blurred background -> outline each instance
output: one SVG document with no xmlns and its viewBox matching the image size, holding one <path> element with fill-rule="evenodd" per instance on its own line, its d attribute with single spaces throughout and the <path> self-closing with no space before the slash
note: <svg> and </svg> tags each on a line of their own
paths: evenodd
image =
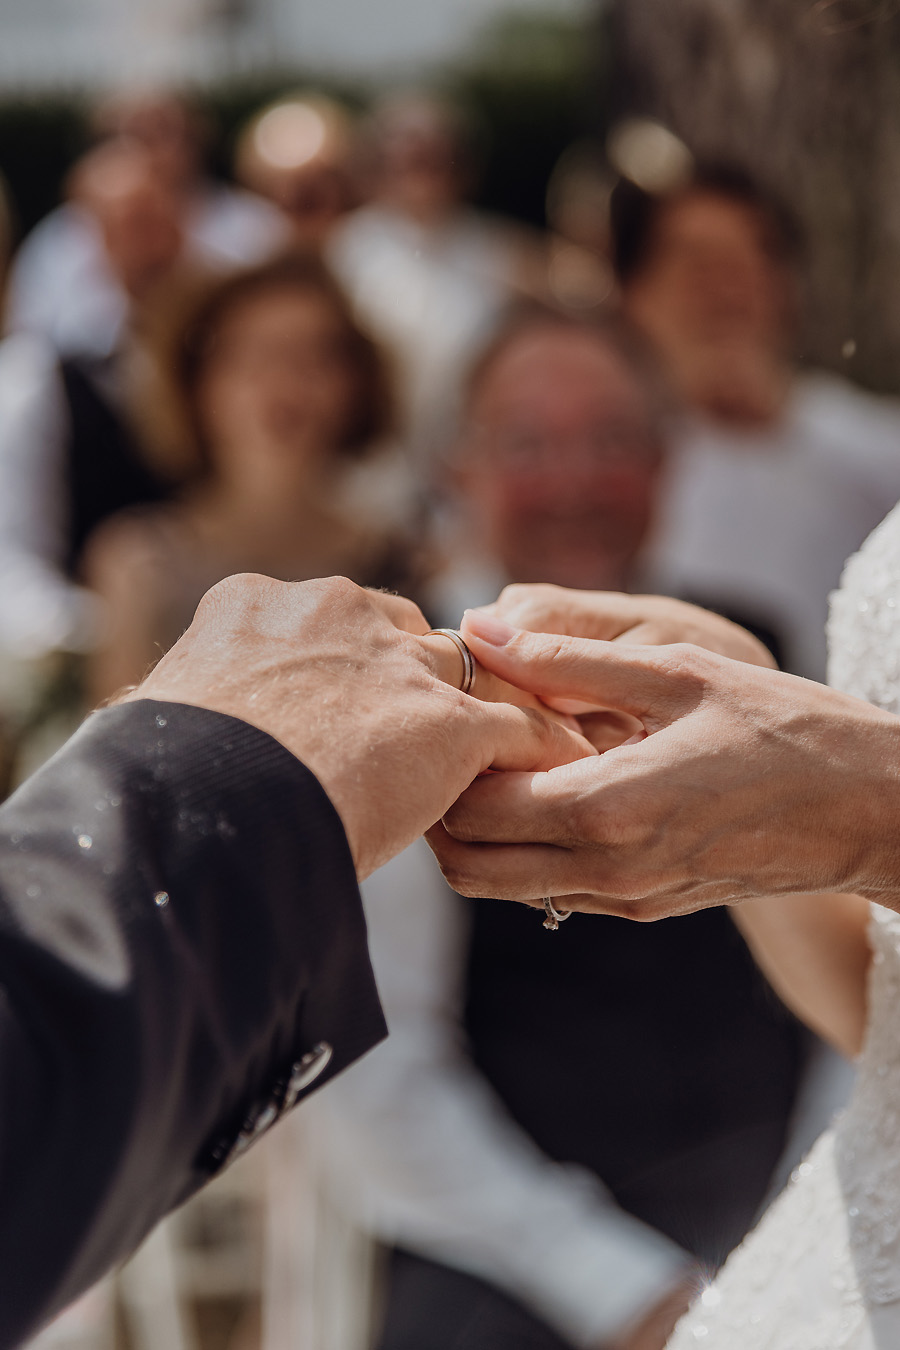
<svg viewBox="0 0 900 1350">
<path fill-rule="evenodd" d="M 415 597 L 432 622 L 449 624 L 512 581 L 664 593 L 703 603 L 751 627 L 789 671 L 824 679 L 827 600 L 848 557 L 900 497 L 900 0 L 37 0 L 0 0 L 0 791 L 10 791 L 95 706 L 138 679 L 183 631 L 205 589 L 233 571 L 257 570 L 289 581 L 338 572 Z M 38 1350 L 661 1350 L 690 1288 L 714 1271 L 847 1091 L 850 1069 L 800 1029 L 755 971 L 727 915 L 716 912 L 651 927 L 577 918 L 550 954 L 526 909 L 461 900 L 417 847 L 363 887 L 374 959 L 392 1038 L 269 1136 L 152 1235 L 138 1255 L 37 1338 Z"/>
</svg>

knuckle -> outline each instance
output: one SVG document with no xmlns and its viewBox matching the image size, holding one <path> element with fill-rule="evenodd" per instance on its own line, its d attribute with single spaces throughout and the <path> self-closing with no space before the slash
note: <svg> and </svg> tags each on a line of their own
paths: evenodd
<svg viewBox="0 0 900 1350">
<path fill-rule="evenodd" d="M 342 575 L 336 575 L 324 579 L 318 583 L 323 589 L 326 597 L 331 597 L 337 600 L 359 600 L 366 594 L 353 582 L 348 578 Z"/>
<path fill-rule="evenodd" d="M 264 592 L 279 584 L 264 576 L 253 573 L 236 573 L 220 580 L 207 590 L 197 608 L 197 615 L 205 618 L 210 610 L 219 615 L 223 610 L 241 612 L 258 604 Z"/>
<path fill-rule="evenodd" d="M 709 682 L 716 664 L 716 658 L 710 653 L 689 643 L 681 642 L 660 649 L 661 655 L 660 660 L 665 673 L 679 680 L 684 689 L 702 691 Z"/>
<path fill-rule="evenodd" d="M 535 588 L 521 583 L 512 583 L 505 586 L 500 593 L 497 602 L 498 606 L 502 607 L 517 606 L 532 595 Z"/>
<path fill-rule="evenodd" d="M 636 894 L 624 894 L 616 897 L 616 910 L 619 917 L 635 922 L 647 922 L 651 916 L 648 914 L 646 906 Z"/>
<path fill-rule="evenodd" d="M 559 588 L 548 583 L 512 583 L 503 588 L 496 603 L 498 611 L 506 617 L 515 616 L 521 624 L 527 626 L 529 619 L 540 615 L 552 607 L 558 595 Z"/>
<path fill-rule="evenodd" d="M 479 898 L 484 892 L 484 885 L 479 886 L 474 876 L 470 870 L 456 865 L 448 867 L 442 864 L 442 870 L 445 878 L 452 889 L 462 896 L 469 898 Z"/>
<path fill-rule="evenodd" d="M 568 639 L 559 635 L 542 633 L 537 635 L 524 631 L 510 640 L 509 647 L 521 651 L 523 655 L 536 652 L 540 654 L 541 665 L 553 671 L 567 664 L 570 656 Z"/>
<path fill-rule="evenodd" d="M 476 838 L 473 814 L 464 802 L 458 801 L 446 814 L 443 819 L 443 824 L 446 832 L 450 838 L 458 843 L 470 843 Z"/>
<path fill-rule="evenodd" d="M 443 876 L 452 889 L 461 895 L 477 898 L 480 894 L 473 870 L 466 860 L 465 848 L 445 832 L 440 839 L 430 838 L 430 842 Z"/>
</svg>

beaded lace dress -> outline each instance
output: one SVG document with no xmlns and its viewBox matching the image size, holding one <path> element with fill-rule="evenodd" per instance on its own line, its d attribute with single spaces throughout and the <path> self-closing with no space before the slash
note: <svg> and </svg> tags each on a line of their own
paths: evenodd
<svg viewBox="0 0 900 1350">
<path fill-rule="evenodd" d="M 873 904 L 870 929 L 874 954 L 869 985 L 869 1023 L 855 1090 L 847 1109 L 792 1175 L 792 1181 L 675 1330 L 666 1350 L 900 1350 L 900 916 Z M 831 597 L 829 683 L 900 715 L 900 506 L 893 511 L 846 566 L 840 590 Z"/>
</svg>

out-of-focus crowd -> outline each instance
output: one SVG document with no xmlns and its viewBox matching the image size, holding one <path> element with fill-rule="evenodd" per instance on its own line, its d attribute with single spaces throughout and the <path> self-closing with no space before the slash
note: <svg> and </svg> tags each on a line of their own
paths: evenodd
<svg viewBox="0 0 900 1350">
<path fill-rule="evenodd" d="M 548 188 L 548 231 L 542 234 L 468 205 L 478 174 L 477 138 L 463 110 L 425 92 L 396 92 L 359 119 L 325 97 L 294 95 L 261 110 L 240 134 L 231 186 L 207 177 L 208 120 L 186 99 L 158 92 L 107 99 L 94 113 L 95 144 L 68 174 L 63 203 L 23 240 L 9 266 L 0 372 L 0 769 L 10 787 L 87 708 L 137 680 L 185 628 L 203 591 L 231 572 L 257 571 L 288 580 L 337 573 L 414 596 L 437 625 L 517 581 L 665 593 L 704 603 L 755 630 L 789 671 L 824 679 L 826 604 L 845 560 L 900 497 L 900 408 L 797 360 L 805 240 L 790 212 L 738 166 L 674 156 L 651 190 L 578 145 L 562 158 Z M 662 1350 L 685 1284 L 716 1267 L 750 1224 L 795 1141 L 817 1056 L 756 971 L 725 911 L 644 926 L 584 916 L 550 939 L 528 909 L 456 897 L 417 845 L 364 886 L 372 949 L 391 1039 L 155 1236 L 128 1269 L 44 1334 L 42 1346 L 213 1347 L 324 1350 Z"/>
</svg>

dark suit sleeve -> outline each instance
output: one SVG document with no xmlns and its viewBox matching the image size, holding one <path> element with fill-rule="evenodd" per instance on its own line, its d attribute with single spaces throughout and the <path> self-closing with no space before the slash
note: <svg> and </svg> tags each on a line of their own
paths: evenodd
<svg viewBox="0 0 900 1350">
<path fill-rule="evenodd" d="M 94 713 L 69 744 L 0 809 L 0 1347 L 13 1346 L 136 1246 L 153 1225 L 304 1094 L 372 1047 L 386 1032 L 368 957 L 365 926 L 350 852 L 338 815 L 316 779 L 278 742 L 238 720 L 192 707 L 146 700 Z"/>
</svg>

